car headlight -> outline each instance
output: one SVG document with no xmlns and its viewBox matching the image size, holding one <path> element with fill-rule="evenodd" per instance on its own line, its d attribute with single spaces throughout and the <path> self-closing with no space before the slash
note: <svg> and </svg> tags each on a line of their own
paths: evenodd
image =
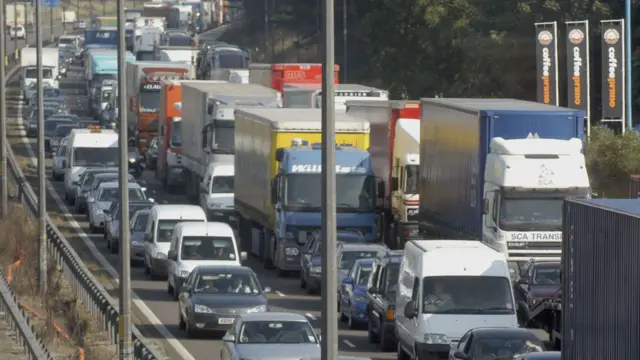
<svg viewBox="0 0 640 360">
<path fill-rule="evenodd" d="M 136 159 L 134 158 L 129 158 L 129 162 L 131 163 L 135 163 L 136 161 Z"/>
<path fill-rule="evenodd" d="M 322 271 L 322 270 L 321 266 L 314 266 L 310 268 L 310 272 L 313 273 L 321 273 Z"/>
<path fill-rule="evenodd" d="M 368 300 L 365 297 L 361 296 L 356 296 L 355 299 L 357 302 L 365 302 Z"/>
<path fill-rule="evenodd" d="M 211 209 L 218 209 L 222 208 L 222 205 L 214 203 L 208 203 L 208 208 Z"/>
<path fill-rule="evenodd" d="M 425 333 L 424 338 L 425 343 L 430 344 L 450 344 L 450 341 L 446 335 L 442 334 L 426 334 Z"/>
<path fill-rule="evenodd" d="M 250 309 L 246 312 L 251 313 L 267 312 L 267 306 L 265 305 L 261 305 Z"/>
<path fill-rule="evenodd" d="M 190 272 L 186 270 L 181 270 L 180 273 L 180 277 L 185 278 L 189 276 Z"/>
<path fill-rule="evenodd" d="M 167 255 L 166 254 L 161 252 L 157 252 L 154 257 L 158 259 L 167 259 Z"/>
<path fill-rule="evenodd" d="M 298 248 L 292 247 L 288 247 L 286 248 L 285 249 L 285 254 L 289 256 L 296 256 L 300 253 L 299 252 Z"/>
<path fill-rule="evenodd" d="M 213 313 L 212 309 L 209 308 L 209 307 L 202 305 L 197 304 L 195 305 L 194 306 L 194 311 L 197 313 Z"/>
<path fill-rule="evenodd" d="M 143 242 L 135 240 L 131 240 L 131 245 L 134 246 L 143 246 L 144 244 Z"/>
</svg>

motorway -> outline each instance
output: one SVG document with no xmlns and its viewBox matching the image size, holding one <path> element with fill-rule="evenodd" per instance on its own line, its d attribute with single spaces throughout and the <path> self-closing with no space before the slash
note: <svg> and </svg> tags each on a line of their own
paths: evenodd
<svg viewBox="0 0 640 360">
<path fill-rule="evenodd" d="M 134 294 L 134 313 L 136 326 L 148 337 L 161 346 L 169 359 L 218 359 L 221 343 L 218 339 L 187 339 L 184 332 L 178 330 L 178 305 L 168 296 L 166 281 L 151 281 L 145 276 L 142 267 L 133 267 L 132 272 L 132 290 Z M 62 182 L 50 181 L 48 185 L 47 209 L 54 222 L 97 276 L 103 278 L 106 274 L 117 275 L 116 271 L 119 267 L 119 257 L 108 252 L 102 234 L 90 234 L 86 217 L 70 213 L 69 208 L 63 202 L 64 195 Z M 258 275 L 262 285 L 271 287 L 274 291 L 269 296 L 269 304 L 273 311 L 283 311 L 299 313 L 307 317 L 319 332 L 321 317 L 321 297 L 307 295 L 299 286 L 298 277 L 278 278 L 274 271 L 268 271 L 254 259 L 250 259 L 247 263 Z M 36 192 L 38 183 L 35 177 L 35 156 L 37 149 L 35 139 L 21 138 L 25 130 L 21 121 L 22 107 L 17 98 L 17 89 L 11 89 L 11 94 L 7 102 L 8 106 L 10 143 L 21 163 L 32 163 L 26 170 L 25 174 Z M 339 346 L 341 355 L 363 356 L 378 360 L 395 358 L 396 353 L 380 353 L 374 345 L 368 343 L 366 330 L 349 330 L 342 324 L 339 333 Z M 86 117 L 87 111 L 86 96 L 81 92 L 84 87 L 79 68 L 72 68 L 68 78 L 60 81 L 60 86 L 65 92 L 67 100 L 77 114 Z M 147 188 L 147 194 L 159 203 L 179 204 L 187 202 L 181 195 L 165 194 L 151 172 L 146 170 L 141 181 Z M 49 174 L 51 162 L 48 158 L 47 169 Z M 117 297 L 117 292 L 112 292 L 112 296 Z M 14 81 L 11 86 L 17 85 Z"/>
<path fill-rule="evenodd" d="M 133 267 L 132 272 L 132 282 L 134 318 L 135 325 L 163 351 L 169 359 L 219 359 L 221 340 L 213 338 L 187 339 L 184 332 L 178 330 L 178 312 L 177 303 L 172 301 L 167 291 L 166 281 L 152 281 L 145 276 L 142 267 Z M 117 299 L 117 283 L 119 264 L 119 257 L 107 251 L 102 234 L 91 234 L 86 217 L 71 213 L 62 200 L 64 196 L 63 183 L 49 180 L 47 184 L 47 210 L 54 223 L 67 238 L 81 258 L 101 281 L 106 288 L 112 288 L 111 295 Z M 275 293 L 269 294 L 270 305 L 273 311 L 283 311 L 299 313 L 307 317 L 319 332 L 321 317 L 321 297 L 308 295 L 299 286 L 298 277 L 278 278 L 274 271 L 267 270 L 253 257 L 246 263 L 257 273 L 262 285 L 271 287 Z M 8 108 L 10 142 L 19 162 L 25 164 L 25 174 L 36 193 L 38 187 L 35 168 L 36 164 L 35 155 L 37 151 L 35 140 L 23 138 L 25 131 L 21 118 L 22 106 L 17 97 L 16 80 L 10 84 L 7 102 Z M 374 360 L 395 359 L 396 353 L 380 353 L 376 345 L 368 344 L 366 330 L 350 330 L 341 322 L 338 335 L 340 354 L 345 355 L 369 357 Z M 79 116 L 86 116 L 87 103 L 84 94 L 84 82 L 81 78 L 80 68 L 72 68 L 67 79 L 60 80 L 60 85 L 73 109 Z M 148 195 L 160 204 L 177 204 L 186 203 L 186 199 L 181 195 L 164 193 L 150 171 L 145 171 L 140 182 L 146 186 Z M 47 170 L 50 175 L 51 160 L 47 160 Z M 541 339 L 546 336 L 540 333 Z"/>
</svg>

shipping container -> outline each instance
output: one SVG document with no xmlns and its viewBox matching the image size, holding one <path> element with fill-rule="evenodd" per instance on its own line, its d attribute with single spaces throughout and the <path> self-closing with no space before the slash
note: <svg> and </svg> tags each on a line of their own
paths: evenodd
<svg viewBox="0 0 640 360">
<path fill-rule="evenodd" d="M 565 200 L 563 212 L 563 273 L 562 360 L 602 359 L 631 360 L 640 359 L 640 281 L 640 201 L 633 199 L 592 199 L 588 200 Z"/>
</svg>

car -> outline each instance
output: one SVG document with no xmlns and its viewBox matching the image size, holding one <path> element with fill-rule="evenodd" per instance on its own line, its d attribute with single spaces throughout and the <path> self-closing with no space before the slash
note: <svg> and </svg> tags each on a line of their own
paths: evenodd
<svg viewBox="0 0 640 360">
<path fill-rule="evenodd" d="M 27 122 L 28 126 L 27 131 L 27 137 L 38 137 L 38 112 L 34 110 L 29 116 Z M 44 108 L 44 120 L 46 120 L 53 115 L 58 113 L 57 109 L 49 108 Z"/>
<path fill-rule="evenodd" d="M 60 89 L 51 87 L 46 87 L 46 85 L 43 89 L 43 102 L 54 101 L 60 101 L 64 103 L 65 99 L 64 95 Z M 29 105 L 29 109 L 35 108 L 37 105 L 37 92 L 34 92 L 31 97 L 27 98 L 27 104 Z"/>
<path fill-rule="evenodd" d="M 44 138 L 45 142 L 44 145 L 46 153 L 53 153 L 54 151 L 52 147 L 52 141 L 51 143 L 52 138 L 56 137 L 56 129 L 61 125 L 73 125 L 73 122 L 69 119 L 47 119 L 44 123 Z"/>
<path fill-rule="evenodd" d="M 24 93 L 24 98 L 27 102 L 28 105 L 29 103 L 29 99 L 32 99 L 33 95 L 33 94 L 37 93 L 37 82 L 35 82 L 30 84 Z M 52 78 L 53 76 L 52 69 L 46 68 L 44 69 L 43 70 L 43 77 L 46 78 Z M 55 88 L 48 83 L 49 82 L 44 82 L 43 85 L 43 92 L 45 88 L 46 89 Z"/>
<path fill-rule="evenodd" d="M 157 166 L 158 155 L 159 147 L 159 143 L 160 139 L 157 137 L 151 141 L 148 149 L 144 156 L 145 156 L 145 164 L 147 169 L 151 170 L 155 170 Z"/>
<path fill-rule="evenodd" d="M 373 263 L 373 259 L 369 258 L 357 259 L 353 264 L 351 269 L 348 274 L 341 282 L 341 289 L 339 297 L 339 308 L 340 320 L 348 322 L 349 329 L 355 329 L 368 322 L 367 301 L 367 293 L 369 276 L 371 272 Z"/>
<path fill-rule="evenodd" d="M 103 182 L 95 191 L 95 197 L 91 197 L 87 198 L 89 218 L 89 228 L 92 233 L 97 233 L 103 230 L 107 217 L 105 211 L 110 207 L 112 202 L 118 201 L 120 192 L 119 188 L 119 184 L 117 181 Z M 129 196 L 131 200 L 143 200 L 147 198 L 144 192 L 146 189 L 135 183 L 129 183 Z"/>
<path fill-rule="evenodd" d="M 560 273 L 562 266 L 560 261 L 529 261 L 523 266 L 520 277 L 514 284 L 514 294 L 518 308 L 519 322 L 522 326 L 526 325 L 529 319 L 529 310 L 535 306 L 544 299 L 556 297 L 562 286 Z"/>
<path fill-rule="evenodd" d="M 62 180 L 64 173 L 64 167 L 66 160 L 67 152 L 67 148 L 66 139 L 62 139 L 57 149 L 53 158 L 52 177 L 53 180 L 56 181 Z"/>
<path fill-rule="evenodd" d="M 490 328 L 475 328 L 468 331 L 461 337 L 459 342 L 454 346 L 450 346 L 448 360 L 473 360 L 496 359 L 517 359 L 519 355 L 530 353 L 542 352 L 544 348 L 542 342 L 531 330 L 523 328 L 500 327 Z"/>
<path fill-rule="evenodd" d="M 561 351 L 544 351 L 542 352 L 537 352 L 527 353 L 516 356 L 514 356 L 514 360 L 561 360 Z"/>
<path fill-rule="evenodd" d="M 80 127 L 76 122 L 71 124 L 59 124 L 56 128 L 50 140 L 51 152 L 55 153 L 60 145 L 63 139 L 67 137 L 73 129 Z M 46 127 L 46 122 L 45 125 Z"/>
<path fill-rule="evenodd" d="M 221 351 L 220 360 L 258 359 L 267 357 L 271 359 L 303 359 L 320 358 L 321 353 L 320 344 L 320 336 L 316 334 L 310 323 L 303 315 L 283 312 L 267 312 L 265 313 L 252 313 L 239 316 L 232 327 L 224 336 Z"/>
<path fill-rule="evenodd" d="M 320 291 L 321 285 L 322 239 L 323 237 L 321 231 L 314 231 L 302 247 L 301 253 L 299 257 L 300 265 L 300 289 L 307 289 L 308 294 L 313 294 Z M 351 231 L 337 230 L 337 243 L 349 243 L 364 244 L 364 238 L 360 235 Z M 291 258 L 298 257 L 298 249 L 293 247 L 284 248 L 286 258 Z"/>
<path fill-rule="evenodd" d="M 26 35 L 26 31 L 23 25 L 15 25 L 10 27 L 10 37 L 12 40 L 15 39 L 25 39 Z"/>
<path fill-rule="evenodd" d="M 389 250 L 387 247 L 381 244 L 373 243 L 339 243 L 337 247 L 336 256 L 338 264 L 338 269 L 337 273 L 338 277 L 338 292 L 340 292 L 340 285 L 344 277 L 346 277 L 356 260 L 363 258 L 375 258 L 379 252 L 385 253 Z"/>
<path fill-rule="evenodd" d="M 368 286 L 367 296 L 368 304 L 367 308 L 368 312 L 367 316 L 368 320 L 367 332 L 369 344 L 379 343 L 382 351 L 395 351 L 397 346 L 395 320 L 397 283 L 399 274 L 400 266 L 403 256 L 403 250 L 390 250 L 384 253 L 379 253 L 374 260 Z"/>
<path fill-rule="evenodd" d="M 113 254 L 118 253 L 119 247 L 119 223 L 121 207 L 119 201 L 113 203 L 112 207 L 107 214 L 106 223 L 104 229 L 104 235 L 106 242 L 106 248 Z M 129 218 L 138 211 L 151 208 L 154 204 L 153 199 L 149 198 L 150 199 L 143 200 L 129 201 Z"/>
<path fill-rule="evenodd" d="M 130 220 L 130 228 L 131 232 L 130 239 L 130 260 L 132 265 L 136 264 L 140 264 L 144 262 L 145 242 L 145 235 L 146 229 L 151 212 L 150 210 L 140 210 L 135 212 Z"/>
<path fill-rule="evenodd" d="M 178 307 L 179 329 L 186 331 L 187 338 L 192 338 L 202 331 L 228 331 L 238 316 L 249 313 L 267 312 L 269 310 L 266 294 L 272 292 L 269 287 L 262 288 L 255 273 L 250 268 L 236 265 L 232 266 L 209 265 L 196 267 L 190 274 L 185 284 L 180 290 L 178 298 Z"/>
<path fill-rule="evenodd" d="M 89 168 L 84 171 L 80 177 L 77 182 L 76 193 L 75 197 L 76 201 L 74 205 L 74 209 L 76 213 L 81 214 L 86 210 L 86 200 L 90 193 L 92 189 L 93 182 L 95 178 L 98 174 L 107 173 L 118 173 L 118 167 L 111 167 L 109 168 Z"/>
</svg>

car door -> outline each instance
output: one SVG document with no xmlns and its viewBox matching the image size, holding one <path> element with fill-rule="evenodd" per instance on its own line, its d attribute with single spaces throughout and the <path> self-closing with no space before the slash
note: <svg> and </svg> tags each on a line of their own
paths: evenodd
<svg viewBox="0 0 640 360">
<path fill-rule="evenodd" d="M 187 279 L 186 284 L 180 289 L 174 289 L 179 292 L 178 300 L 179 304 L 179 310 L 185 320 L 187 316 L 187 307 L 189 306 L 188 302 L 189 302 L 190 291 L 193 287 L 198 274 L 198 271 L 196 267 L 191 273 Z"/>
<path fill-rule="evenodd" d="M 56 154 L 55 156 L 55 160 L 54 169 L 56 170 L 56 174 L 62 170 L 62 166 L 66 155 L 67 146 L 65 145 L 61 145 L 58 149 Z"/>
<path fill-rule="evenodd" d="M 237 317 L 234 323 L 227 333 L 235 336 L 235 342 L 230 342 L 224 341 L 221 350 L 221 360 L 232 360 L 239 359 L 239 354 L 236 353 L 235 345 L 238 340 L 239 336 L 239 330 L 242 326 L 242 320 Z"/>
<path fill-rule="evenodd" d="M 144 239 L 145 245 L 145 263 L 150 266 L 150 256 L 153 250 L 153 234 L 155 227 L 155 219 L 151 219 L 147 223 L 147 227 L 145 231 Z M 154 215 L 152 214 L 151 213 L 150 217 Z"/>
<path fill-rule="evenodd" d="M 355 285 L 349 284 L 344 284 L 343 289 L 342 287 L 343 293 L 343 304 L 348 305 L 350 303 L 353 292 L 353 286 Z M 357 263 L 354 263 L 347 276 L 353 280 L 353 284 L 355 284 L 355 280 L 357 273 L 358 269 L 357 267 Z"/>
<path fill-rule="evenodd" d="M 374 305 L 373 310 L 373 315 L 370 319 L 373 323 L 373 329 L 382 329 L 382 319 L 385 315 L 386 311 L 383 304 L 383 299 L 381 295 L 384 290 L 384 281 L 386 273 L 386 266 L 380 266 L 376 277 L 372 279 L 372 290 L 369 295 Z"/>
</svg>

